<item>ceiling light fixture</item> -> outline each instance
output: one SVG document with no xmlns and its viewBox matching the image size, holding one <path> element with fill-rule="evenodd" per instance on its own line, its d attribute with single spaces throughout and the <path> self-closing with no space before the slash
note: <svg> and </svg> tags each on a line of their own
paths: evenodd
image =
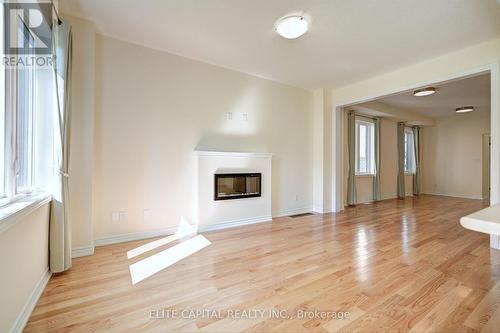
<svg viewBox="0 0 500 333">
<path fill-rule="evenodd" d="M 425 87 L 427 88 L 418 89 L 413 91 L 413 95 L 417 97 L 419 97 L 428 96 L 433 94 L 436 92 L 436 88 L 432 87 Z"/>
<path fill-rule="evenodd" d="M 293 15 L 294 16 L 289 16 L 282 18 L 278 20 L 275 26 L 276 32 L 281 36 L 287 39 L 294 39 L 299 37 L 303 35 L 308 30 L 309 26 L 308 22 L 303 16 L 299 16 Z"/>
<path fill-rule="evenodd" d="M 474 107 L 472 106 L 466 106 L 462 107 L 456 108 L 456 113 L 465 113 L 474 111 Z"/>
</svg>

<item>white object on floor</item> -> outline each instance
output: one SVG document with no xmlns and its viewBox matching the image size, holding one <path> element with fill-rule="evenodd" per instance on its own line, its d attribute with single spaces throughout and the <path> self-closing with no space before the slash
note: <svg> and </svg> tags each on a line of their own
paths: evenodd
<svg viewBox="0 0 500 333">
<path fill-rule="evenodd" d="M 139 261 L 129 266 L 132 280 L 132 284 L 135 284 L 174 264 L 179 261 L 193 254 L 211 244 L 211 242 L 201 235 L 197 236 L 151 256 L 145 259 Z"/>
<path fill-rule="evenodd" d="M 490 248 L 500 249 L 500 204 L 498 204 L 478 211 L 469 215 L 465 216 L 460 219 L 460 224 L 465 228 L 475 231 L 490 234 Z"/>
</svg>

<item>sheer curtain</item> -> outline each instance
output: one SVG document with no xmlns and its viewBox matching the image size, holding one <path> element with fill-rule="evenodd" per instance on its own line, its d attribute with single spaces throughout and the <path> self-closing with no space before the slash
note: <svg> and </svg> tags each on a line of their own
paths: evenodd
<svg viewBox="0 0 500 333">
<path fill-rule="evenodd" d="M 405 180 L 404 165 L 405 143 L 404 134 L 405 136 L 405 123 L 400 121 L 397 125 L 397 136 L 398 158 L 398 165 L 397 188 L 397 194 L 400 199 L 405 198 Z"/>
<path fill-rule="evenodd" d="M 355 205 L 357 200 L 356 185 L 355 168 L 355 164 L 356 156 L 355 158 L 356 150 L 356 135 L 355 131 L 356 121 L 356 114 L 352 110 L 348 114 L 348 136 L 347 140 L 348 144 L 348 178 L 347 205 Z"/>
<path fill-rule="evenodd" d="M 54 183 L 53 194 L 53 199 L 51 204 L 50 223 L 50 268 L 52 272 L 61 272 L 71 268 L 71 225 L 69 219 L 69 191 L 68 184 L 69 176 L 68 169 L 70 153 L 69 149 L 70 145 L 70 91 L 72 52 L 72 37 L 71 26 L 67 21 L 63 21 L 58 24 L 54 24 L 52 35 L 53 43 L 55 94 L 56 95 L 55 138 L 55 150 L 57 173 Z"/>
</svg>

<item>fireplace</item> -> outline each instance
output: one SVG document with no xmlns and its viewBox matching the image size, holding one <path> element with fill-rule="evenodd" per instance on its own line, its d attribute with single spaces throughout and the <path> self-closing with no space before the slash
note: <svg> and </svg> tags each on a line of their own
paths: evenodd
<svg viewBox="0 0 500 333">
<path fill-rule="evenodd" d="M 246 198 L 255 197 L 261 197 L 261 173 L 216 173 L 215 176 L 214 200 L 225 200 Z"/>
</svg>

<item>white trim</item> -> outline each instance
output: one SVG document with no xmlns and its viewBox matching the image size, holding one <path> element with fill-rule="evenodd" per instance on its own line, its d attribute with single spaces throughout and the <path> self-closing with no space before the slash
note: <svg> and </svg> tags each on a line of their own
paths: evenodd
<svg viewBox="0 0 500 333">
<path fill-rule="evenodd" d="M 490 234 L 490 248 L 500 250 L 500 235 L 496 235 Z"/>
<path fill-rule="evenodd" d="M 12 226 L 21 220 L 26 216 L 37 210 L 39 208 L 49 203 L 52 199 L 52 195 L 41 195 L 37 196 L 27 196 L 21 199 L 0 208 L 0 234 L 4 232 Z M 26 205 L 14 211 L 9 211 L 9 207 L 12 208 L 16 204 L 20 203 L 26 203 Z"/>
<path fill-rule="evenodd" d="M 312 207 L 311 211 L 315 213 L 321 214 L 325 214 L 326 213 L 323 208 L 322 206 L 314 206 L 316 207 Z"/>
<path fill-rule="evenodd" d="M 176 227 L 170 227 L 164 229 L 153 231 L 140 232 L 101 237 L 94 239 L 94 246 L 100 246 L 113 244 L 132 241 L 145 239 L 175 234 L 176 230 Z"/>
<path fill-rule="evenodd" d="M 237 152 L 232 152 L 210 151 L 195 151 L 196 154 L 200 156 L 217 156 L 238 157 L 243 157 L 264 158 L 270 158 L 274 155 L 271 153 L 259 153 Z"/>
<path fill-rule="evenodd" d="M 313 212 L 313 208 L 311 206 L 307 206 L 307 207 L 296 208 L 287 210 L 281 211 L 273 215 L 274 218 L 300 214 L 309 213 Z"/>
<path fill-rule="evenodd" d="M 201 226 L 198 227 L 198 232 L 206 232 L 242 226 L 272 221 L 273 217 L 280 217 L 305 213 L 311 212 L 314 210 L 309 206 L 307 207 L 297 208 L 278 212 L 278 213 L 272 216 L 268 215 L 243 219 L 234 220 L 213 224 Z M 94 246 L 101 246 L 125 242 L 138 240 L 175 234 L 177 228 L 173 227 L 157 231 L 134 233 L 111 236 L 102 237 L 94 239 Z M 73 257 L 77 257 L 76 254 L 79 256 L 89 255 L 93 254 L 94 247 L 92 246 L 77 248 L 73 249 Z"/>
<path fill-rule="evenodd" d="M 374 174 L 366 173 L 358 173 L 354 175 L 356 176 L 354 177 L 359 178 L 365 178 L 369 177 L 372 178 L 376 176 Z"/>
<path fill-rule="evenodd" d="M 482 196 L 477 196 L 465 194 L 452 193 L 440 192 L 432 192 L 434 193 L 428 192 L 422 192 L 422 194 L 429 195 L 440 196 L 451 197 L 467 199 L 482 200 L 483 200 Z"/>
<path fill-rule="evenodd" d="M 93 255 L 95 247 L 92 245 L 88 245 L 90 246 L 77 247 L 72 249 L 72 258 L 76 258 L 86 256 Z"/>
<path fill-rule="evenodd" d="M 14 333 L 22 332 L 26 325 L 30 316 L 49 280 L 51 276 L 48 266 L 46 270 L 42 275 L 32 291 L 29 297 L 24 305 L 22 309 L 9 332 Z"/>
<path fill-rule="evenodd" d="M 273 221 L 271 215 L 266 215 L 264 216 L 250 218 L 234 220 L 221 223 L 199 226 L 198 229 L 199 232 L 205 232 L 219 230 L 247 225 Z"/>
</svg>

